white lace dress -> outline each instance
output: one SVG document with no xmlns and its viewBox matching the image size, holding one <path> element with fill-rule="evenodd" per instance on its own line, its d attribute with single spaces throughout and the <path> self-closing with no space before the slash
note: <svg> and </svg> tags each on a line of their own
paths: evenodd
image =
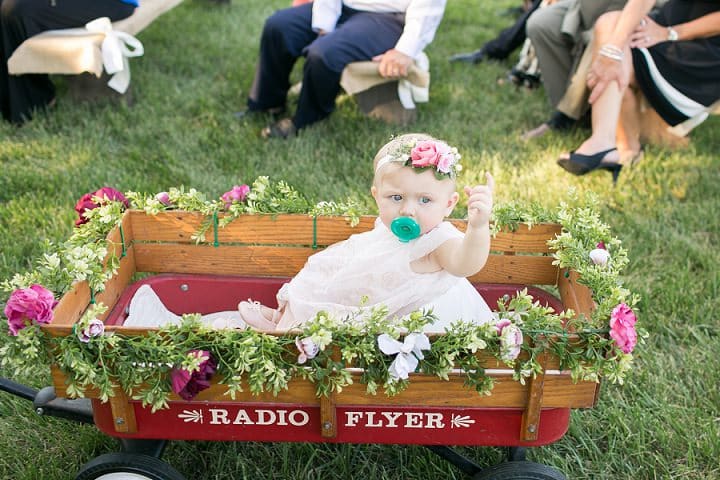
<svg viewBox="0 0 720 480">
<path fill-rule="evenodd" d="M 447 326 L 458 320 L 484 324 L 491 319 L 491 311 L 484 300 L 466 278 L 454 276 L 445 271 L 429 273 L 416 273 L 411 270 L 410 262 L 423 257 L 450 239 L 463 237 L 462 233 L 446 221 L 421 237 L 406 243 L 402 242 L 378 219 L 373 230 L 355 235 L 311 256 L 301 271 L 288 283 L 284 285 L 277 294 L 278 304 L 291 314 L 282 316 L 277 330 L 289 330 L 315 317 L 316 313 L 323 310 L 336 318 L 344 318 L 357 312 L 362 299 L 366 297 L 365 307 L 385 305 L 390 315 L 402 316 L 418 309 L 432 309 L 438 320 L 425 328 L 425 332 L 443 332 Z M 123 325 L 153 327 L 179 322 L 180 316 L 169 311 L 148 284 L 138 289 L 130 303 L 128 316 Z M 227 311 L 204 315 L 201 321 L 217 328 L 246 328 L 237 311 Z"/>
<path fill-rule="evenodd" d="M 421 237 L 406 243 L 401 242 L 378 218 L 373 230 L 355 235 L 310 257 L 302 270 L 278 292 L 278 304 L 291 313 L 280 320 L 278 331 L 296 327 L 314 317 L 317 312 L 323 310 L 338 318 L 346 317 L 356 312 L 363 298 L 367 298 L 366 307 L 385 305 L 390 315 L 402 316 L 420 308 L 431 308 L 439 320 L 425 329 L 429 332 L 441 332 L 451 323 L 459 319 L 477 323 L 485 323 L 491 319 L 491 311 L 484 300 L 466 278 L 454 276 L 445 271 L 429 273 L 414 273 L 411 268 L 411 262 L 423 257 L 448 240 L 464 236 L 452 224 L 445 222 Z"/>
</svg>

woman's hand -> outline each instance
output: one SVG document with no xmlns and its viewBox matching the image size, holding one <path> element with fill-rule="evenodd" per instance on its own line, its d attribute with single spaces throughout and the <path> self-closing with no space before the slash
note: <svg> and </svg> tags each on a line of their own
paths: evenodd
<svg viewBox="0 0 720 480">
<path fill-rule="evenodd" d="M 372 60 L 375 62 L 379 62 L 378 69 L 381 76 L 387 78 L 398 78 L 407 76 L 408 68 L 413 64 L 413 59 L 409 56 L 395 49 L 391 49 L 381 55 L 375 56 Z"/>
<path fill-rule="evenodd" d="M 464 190 L 468 197 L 468 226 L 473 228 L 482 227 L 489 225 L 493 204 L 493 195 L 495 184 L 493 177 L 489 172 L 486 172 L 487 185 L 480 185 L 473 187 L 466 186 Z"/>
<path fill-rule="evenodd" d="M 649 17 L 645 16 L 630 36 L 630 48 L 648 48 L 660 43 L 667 41 L 668 33 L 667 27 L 660 26 Z"/>
<path fill-rule="evenodd" d="M 629 84 L 629 60 L 620 61 L 601 55 L 597 55 L 590 68 L 586 78 L 588 87 L 591 91 L 588 101 L 591 105 L 599 98 L 611 82 L 616 81 L 621 92 Z"/>
</svg>

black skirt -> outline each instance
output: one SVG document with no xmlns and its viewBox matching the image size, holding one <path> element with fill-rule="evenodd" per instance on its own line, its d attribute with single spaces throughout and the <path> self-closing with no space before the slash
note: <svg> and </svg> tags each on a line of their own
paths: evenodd
<svg viewBox="0 0 720 480">
<path fill-rule="evenodd" d="M 632 49 L 633 63 L 637 84 L 650 104 L 667 123 L 673 126 L 683 122 L 720 98 L 720 35 L 701 39 L 660 43 L 647 49 Z M 720 10 L 720 1 L 702 0 L 669 0 L 661 9 L 650 15 L 659 25 L 672 26 L 687 22 Z"/>
</svg>

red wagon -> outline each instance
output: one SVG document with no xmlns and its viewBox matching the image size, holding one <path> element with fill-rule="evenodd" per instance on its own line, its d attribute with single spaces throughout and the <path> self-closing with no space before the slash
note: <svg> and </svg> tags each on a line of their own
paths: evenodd
<svg viewBox="0 0 720 480">
<path fill-rule="evenodd" d="M 396 396 L 369 395 L 359 381 L 360 373 L 349 367 L 355 382 L 338 393 L 318 397 L 312 382 L 292 378 L 288 388 L 275 395 L 241 392 L 231 401 L 223 384 L 215 383 L 189 402 L 173 395 L 168 408 L 153 412 L 117 388 L 108 402 L 102 403 L 97 391 L 87 391 L 91 406 L 84 400 L 67 400 L 66 374 L 53 366 L 53 388 L 34 398 L 41 412 L 92 422 L 102 431 L 121 440 L 123 452 L 103 455 L 84 465 L 77 479 L 111 479 L 114 472 L 133 473 L 132 479 L 183 479 L 181 475 L 159 459 L 167 440 L 197 440 L 412 444 L 425 445 L 475 478 L 555 479 L 564 478 L 559 471 L 524 459 L 524 448 L 556 442 L 567 431 L 571 409 L 594 407 L 601 384 L 587 381 L 573 382 L 569 372 L 560 370 L 558 360 L 549 352 L 542 355 L 543 371 L 522 384 L 512 378 L 513 370 L 489 355 L 483 358 L 486 373 L 496 381 L 491 396 L 482 396 L 463 385 L 463 376 L 451 374 L 448 381 L 424 374 L 411 374 L 409 388 Z M 363 217 L 359 225 L 351 228 L 344 218 L 294 215 L 245 215 L 217 231 L 209 244 L 196 244 L 191 238 L 204 221 L 201 215 L 183 212 L 167 212 L 152 216 L 140 211 L 126 211 L 120 228 L 109 234 L 121 257 L 119 273 L 106 284 L 105 290 L 94 298 L 86 284 L 78 284 L 59 301 L 52 324 L 42 327 L 53 336 L 68 336 L 93 299 L 110 307 L 105 318 L 106 330 L 131 335 L 144 335 L 148 330 L 122 326 L 131 297 L 141 284 L 150 284 L 167 307 L 176 313 L 206 313 L 234 309 L 239 301 L 251 297 L 271 306 L 281 285 L 301 268 L 307 257 L 317 249 L 371 228 L 375 217 Z M 590 291 L 576 282 L 576 275 L 555 266 L 546 242 L 560 232 L 560 225 L 542 224 L 499 233 L 492 241 L 492 253 L 484 270 L 470 279 L 490 306 L 524 288 L 537 299 L 558 311 L 570 309 L 587 315 L 594 306 Z M 447 445 L 510 446 L 509 461 L 485 470 L 454 452 Z M 543 285 L 559 293 L 559 299 L 544 289 Z M 132 283 L 144 271 L 152 274 Z"/>
</svg>

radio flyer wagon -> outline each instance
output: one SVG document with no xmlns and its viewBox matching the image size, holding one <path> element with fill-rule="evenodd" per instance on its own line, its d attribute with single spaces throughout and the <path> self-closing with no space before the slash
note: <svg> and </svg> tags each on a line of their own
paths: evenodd
<svg viewBox="0 0 720 480">
<path fill-rule="evenodd" d="M 411 374 L 408 389 L 394 396 L 368 394 L 359 380 L 360 373 L 351 369 L 354 381 L 340 392 L 319 397 L 312 382 L 294 377 L 285 391 L 255 395 L 247 391 L 236 392 L 234 400 L 227 395 L 227 387 L 215 381 L 189 402 L 172 393 L 168 408 L 153 411 L 118 387 L 106 403 L 100 400 L 99 392 L 89 389 L 85 399 L 68 399 L 66 373 L 52 365 L 53 386 L 37 392 L 4 379 L 1 388 L 34 401 L 37 412 L 95 424 L 99 430 L 121 441 L 122 451 L 99 456 L 84 466 L 77 476 L 78 480 L 119 478 L 173 480 L 185 478 L 160 458 L 167 440 L 409 444 L 425 445 L 474 478 L 559 479 L 564 475 L 549 467 L 525 460 L 525 448 L 549 444 L 561 438 L 568 429 L 571 409 L 594 407 L 598 398 L 600 382 L 572 380 L 569 372 L 560 370 L 558 360 L 549 352 L 541 356 L 542 372 L 522 383 L 513 379 L 513 370 L 489 355 L 484 358 L 486 373 L 496 381 L 490 396 L 482 396 L 463 385 L 463 376 L 451 374 L 448 380 L 417 373 Z M 140 285 L 150 284 L 166 306 L 176 313 L 206 313 L 235 309 L 238 301 L 252 298 L 273 306 L 277 289 L 303 266 L 308 256 L 321 248 L 373 227 L 374 217 L 362 217 L 358 226 L 351 227 L 343 217 L 311 217 L 303 215 L 242 215 L 222 229 L 215 229 L 212 241 L 198 245 L 192 238 L 206 218 L 198 213 L 170 211 L 148 216 L 144 211 L 128 210 L 108 237 L 120 260 L 120 268 L 101 294 L 93 295 L 86 283 L 76 283 L 55 308 L 53 323 L 41 327 L 54 337 L 74 335 L 73 328 L 93 301 L 110 306 L 103 319 L 106 331 L 127 335 L 145 335 L 149 329 L 123 327 L 130 299 Z M 524 288 L 537 300 L 559 311 L 571 309 L 578 314 L 589 314 L 594 305 L 590 290 L 577 283 L 577 274 L 554 265 L 547 242 L 562 230 L 558 224 L 540 224 L 529 227 L 522 224 L 516 230 L 499 232 L 492 240 L 492 252 L 484 269 L 470 279 L 491 307 Z M 455 452 L 448 445 L 509 447 L 509 462 L 484 469 Z M 559 293 L 559 299 L 547 291 L 547 287 Z M 453 221 L 462 230 L 464 221 Z M 122 471 L 128 476 L 113 476 Z"/>
</svg>

